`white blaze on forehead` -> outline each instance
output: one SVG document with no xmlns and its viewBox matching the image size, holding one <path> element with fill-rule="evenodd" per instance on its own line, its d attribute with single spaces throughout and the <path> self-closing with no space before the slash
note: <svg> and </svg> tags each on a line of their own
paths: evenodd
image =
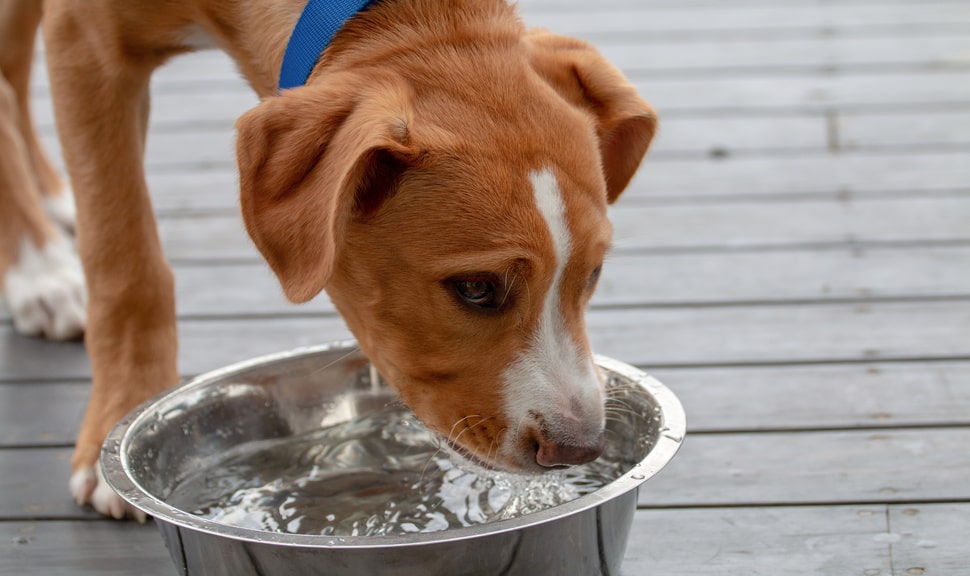
<svg viewBox="0 0 970 576">
<path fill-rule="evenodd" d="M 590 434 L 598 430 L 602 413 L 600 386 L 591 358 L 585 357 L 580 348 L 572 339 L 563 319 L 560 302 L 560 284 L 571 254 L 572 242 L 561 192 L 555 176 L 548 168 L 530 175 L 537 207 L 545 222 L 552 242 L 555 269 L 552 281 L 542 301 L 542 311 L 538 325 L 516 360 L 505 372 L 505 394 L 506 410 L 513 428 L 506 437 L 507 443 L 515 441 L 528 423 L 534 423 L 535 414 L 542 415 L 545 425 L 552 433 L 556 433 L 557 423 L 564 418 L 590 419 Z M 513 450 L 515 446 L 507 445 L 505 450 Z"/>
<path fill-rule="evenodd" d="M 571 246 L 570 237 L 565 217 L 565 211 L 557 181 L 553 173 L 547 169 L 532 175 L 531 179 L 538 208 L 548 228 L 554 244 L 556 264 L 556 270 L 553 282 L 553 288 L 557 288 L 566 264 L 570 255 Z M 554 296 L 555 291 L 551 290 L 547 297 Z"/>
</svg>

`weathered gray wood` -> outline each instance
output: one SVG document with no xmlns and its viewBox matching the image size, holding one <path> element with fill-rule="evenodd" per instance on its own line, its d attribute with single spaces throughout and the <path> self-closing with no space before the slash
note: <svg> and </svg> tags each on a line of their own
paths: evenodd
<svg viewBox="0 0 970 576">
<path fill-rule="evenodd" d="M 854 110 L 876 107 L 931 106 L 945 104 L 965 104 L 970 100 L 966 88 L 970 72 L 960 68 L 956 70 L 930 70 L 831 75 L 796 71 L 779 78 L 777 74 L 753 74 L 718 76 L 707 74 L 682 78 L 671 76 L 659 77 L 645 73 L 634 75 L 639 90 L 657 109 L 661 115 L 719 111 L 805 111 Z M 242 80 L 238 80 L 227 61 L 226 70 L 232 77 L 205 85 L 157 84 L 153 91 L 152 124 L 185 124 L 200 120 L 223 123 L 233 120 L 259 101 Z M 39 94 L 35 98 L 35 117 L 41 126 L 52 126 L 49 95 Z"/>
<path fill-rule="evenodd" d="M 851 202 L 816 202 L 782 203 L 740 202 L 720 205 L 664 206 L 617 205 L 611 212 L 614 231 L 614 244 L 618 250 L 725 246 L 778 245 L 853 242 L 871 242 L 958 239 L 970 238 L 970 196 L 932 199 L 913 198 Z"/>
<path fill-rule="evenodd" d="M 895 53 L 899 48 L 899 36 L 908 41 L 914 28 L 924 30 L 929 27 L 932 34 L 919 35 L 914 43 L 923 46 L 958 26 L 970 24 L 970 14 L 965 5 L 952 2 L 932 2 L 928 4 L 802 5 L 727 6 L 714 4 L 700 11 L 695 7 L 677 9 L 676 4 L 661 10 L 647 4 L 630 3 L 628 8 L 597 5 L 595 10 L 584 9 L 580 15 L 557 4 L 558 11 L 533 9 L 528 2 L 520 3 L 526 25 L 543 27 L 560 33 L 589 38 L 606 47 L 631 36 L 656 44 L 657 37 L 678 39 L 680 44 L 709 42 L 710 38 L 725 39 L 724 32 L 735 32 L 728 38 L 748 40 L 754 38 L 785 42 L 790 40 L 793 32 L 801 32 L 815 36 L 810 41 L 831 43 L 852 40 L 852 35 L 877 30 L 882 35 L 874 41 L 886 41 L 892 32 L 898 32 L 895 44 L 883 52 Z M 224 57 L 212 50 L 181 58 L 186 63 L 180 69 L 168 64 L 158 72 L 156 83 L 211 80 L 213 70 L 220 70 L 226 79 L 233 77 L 234 70 L 223 63 Z M 42 89 L 49 85 L 41 58 L 34 85 Z M 685 57 L 680 53 L 666 61 L 680 66 Z M 851 53 L 851 48 L 827 52 Z"/>
<path fill-rule="evenodd" d="M 89 386 L 85 383 L 48 383 L 32 382 L 0 384 L 0 448 L 23 446 L 64 445 L 73 443 L 86 405 Z"/>
<path fill-rule="evenodd" d="M 627 71 L 675 71 L 679 74 L 696 68 L 718 72 L 749 69 L 859 67 L 886 65 L 917 65 L 925 67 L 947 65 L 967 65 L 962 53 L 970 44 L 962 30 L 952 28 L 953 24 L 970 24 L 970 15 L 965 7 L 948 4 L 936 11 L 920 6 L 899 7 L 894 11 L 869 6 L 866 11 L 855 7 L 848 19 L 867 25 L 936 24 L 947 25 L 922 35 L 861 35 L 839 34 L 838 15 L 826 22 L 807 23 L 799 19 L 799 13 L 789 14 L 790 8 L 769 10 L 715 10 L 702 17 L 690 12 L 651 11 L 651 17 L 644 17 L 648 11 L 594 11 L 582 19 L 568 13 L 554 19 L 543 13 L 525 14 L 526 23 L 593 40 L 611 61 Z M 218 65 L 223 72 L 215 78 L 230 80 L 239 76 L 233 67 L 226 64 L 227 58 L 211 50 L 182 59 L 187 61 L 183 72 L 176 63 L 159 70 L 156 86 L 202 80 L 211 81 L 214 77 L 203 72 Z M 750 34 L 751 29 L 768 28 L 778 30 L 778 20 L 783 20 L 789 27 L 816 29 L 817 34 L 804 36 Z M 748 34 L 725 41 L 722 36 L 706 37 L 703 32 L 745 29 Z M 670 30 L 693 32 L 686 40 L 683 36 L 669 37 Z M 45 79 L 47 74 L 40 69 L 36 78 Z M 661 37 L 649 36 L 650 32 L 661 32 Z M 822 8 L 809 9 L 818 16 Z M 651 23 L 646 31 L 642 21 Z"/>
<path fill-rule="evenodd" d="M 662 118 L 660 128 L 650 150 L 652 156 L 662 157 L 668 154 L 706 153 L 726 151 L 765 152 L 792 151 L 824 151 L 828 145 L 827 124 L 825 116 L 794 114 L 774 117 L 738 117 L 692 118 L 676 117 Z"/>
<path fill-rule="evenodd" d="M 159 221 L 159 232 L 166 255 L 169 259 L 237 260 L 241 259 L 253 261 L 259 258 L 259 254 L 246 232 L 240 215 L 216 215 L 202 218 L 167 218 Z"/>
<path fill-rule="evenodd" d="M 869 427 L 880 428 L 944 425 L 965 426 L 970 424 L 970 362 L 905 362 L 837 365 L 815 365 L 657 369 L 650 372 L 675 392 L 685 406 L 691 432 L 720 431 L 742 431 Z"/>
<path fill-rule="evenodd" d="M 654 155 L 695 153 L 700 154 L 715 150 L 724 150 L 741 152 L 814 151 L 824 150 L 827 145 L 827 122 L 822 115 L 795 115 L 776 117 L 720 118 L 691 119 L 674 117 L 663 121 L 663 126 L 651 149 Z M 145 161 L 149 169 L 158 171 L 186 166 L 235 168 L 235 132 L 229 121 L 216 126 L 204 126 L 200 129 L 157 130 L 149 137 Z M 47 131 L 43 139 L 47 149 L 59 159 L 60 153 L 57 138 L 52 131 Z"/>
<path fill-rule="evenodd" d="M 970 356 L 970 304 L 963 302 L 905 303 L 876 304 L 789 305 L 698 309 L 694 308 L 597 312 L 588 314 L 588 327 L 594 349 L 627 362 L 644 366 L 669 365 L 841 361 L 913 358 L 943 358 Z"/>
<path fill-rule="evenodd" d="M 162 131 L 151 134 L 148 139 L 145 158 L 146 166 L 156 169 L 192 165 L 203 169 L 212 167 L 236 169 L 234 135 L 231 128 L 225 129 L 169 132 Z M 47 134 L 43 139 L 47 150 L 57 158 L 61 158 L 59 145 L 55 134 Z M 63 170 L 63 165 L 58 166 Z"/>
<path fill-rule="evenodd" d="M 628 73 L 646 76 L 672 73 L 679 76 L 703 71 L 706 75 L 785 70 L 850 70 L 887 67 L 907 67 L 929 69 L 950 65 L 967 66 L 967 59 L 963 54 L 970 46 L 970 40 L 965 33 L 955 33 L 948 35 L 938 34 L 922 37 L 883 36 L 867 37 L 824 37 L 788 39 L 716 41 L 658 41 L 646 43 L 637 38 L 601 44 L 598 48 L 610 61 Z"/>
<path fill-rule="evenodd" d="M 54 342 L 33 338 L 24 337 L 14 332 L 12 325 L 5 321 L 0 327 L 0 379 L 6 381 L 56 379 L 70 378 L 85 379 L 89 377 L 90 371 L 89 363 L 83 345 L 77 342 Z"/>
<path fill-rule="evenodd" d="M 890 545 L 886 540 L 885 506 L 820 506 L 799 508 L 726 508 L 675 510 L 641 510 L 636 513 L 621 572 L 625 576 L 667 575 L 674 576 L 714 576 L 737 575 L 753 576 L 856 575 L 891 575 Z M 651 480 L 641 490 L 651 490 Z"/>
<path fill-rule="evenodd" d="M 944 248 L 921 247 L 869 249 L 796 250 L 683 254 L 616 254 L 608 257 L 601 280 L 593 299 L 592 306 L 613 305 L 656 305 L 682 303 L 769 302 L 783 300 L 800 300 L 856 298 L 937 297 L 970 293 L 970 247 L 955 246 Z"/>
<path fill-rule="evenodd" d="M 939 429 L 738 434 L 689 435 L 682 449 L 665 469 L 640 489 L 639 504 L 647 507 L 792 504 L 881 503 L 970 499 L 970 485 L 964 481 L 970 471 L 970 454 L 964 449 L 970 438 L 969 428 L 943 428 Z M 70 472 L 70 448 L 0 450 L 0 487 L 8 497 L 0 498 L 0 518 L 88 518 L 92 512 L 78 508 L 65 489 Z"/>
<path fill-rule="evenodd" d="M 641 576 L 648 574 L 704 575 L 743 574 L 802 575 L 808 572 L 826 574 L 865 574 L 866 570 L 879 570 L 881 574 L 890 574 L 889 543 L 885 542 L 885 509 L 880 506 L 837 506 L 800 508 L 745 508 L 682 510 L 643 510 L 637 512 L 620 574 L 628 576 Z M 175 571 L 159 535 L 153 526 L 133 526 L 129 523 L 53 521 L 0 523 L 0 549 L 5 560 L 0 567 L 0 574 L 14 576 L 33 573 L 46 575 L 99 576 L 107 574 L 173 575 Z"/>
<path fill-rule="evenodd" d="M 970 177 L 970 162 L 966 162 L 967 152 L 957 150 L 903 154 L 896 152 L 853 152 L 836 154 L 806 154 L 774 156 L 735 156 L 719 159 L 673 159 L 650 155 L 617 205 L 621 209 L 634 201 L 676 203 L 723 200 L 816 196 L 846 198 L 904 194 L 915 198 L 922 194 L 966 190 Z M 235 166 L 227 163 L 216 168 L 199 165 L 150 169 L 148 178 L 156 209 L 167 214 L 187 212 L 238 211 L 238 179 Z"/>
<path fill-rule="evenodd" d="M 701 14 L 707 10 L 728 7 L 736 7 L 752 8 L 782 6 L 796 9 L 805 6 L 823 6 L 830 7 L 835 4 L 828 0 L 602 0 L 602 4 L 597 4 L 596 8 L 634 8 L 649 7 L 658 12 L 688 8 Z M 591 6 L 588 1 L 580 0 L 521 0 L 521 4 L 527 9 L 558 11 L 588 12 Z M 840 0 L 838 5 L 874 5 L 890 7 L 900 4 L 906 4 L 912 0 L 862 0 Z M 935 4 L 959 2 L 962 0 L 936 0 Z"/>
<path fill-rule="evenodd" d="M 970 246 L 933 248 L 796 250 L 774 252 L 677 254 L 617 254 L 609 257 L 591 306 L 648 306 L 699 303 L 761 302 L 807 300 L 970 296 Z M 178 310 L 181 315 L 300 314 L 308 312 L 334 312 L 333 306 L 322 296 L 307 304 L 296 306 L 286 301 L 275 277 L 264 262 L 230 264 L 175 266 Z"/>
<path fill-rule="evenodd" d="M 696 198 L 714 199 L 738 195 L 749 195 L 754 198 L 777 195 L 792 196 L 826 194 L 847 197 L 854 194 L 869 195 L 904 193 L 910 197 L 918 197 L 920 192 L 955 190 L 966 190 L 970 177 L 970 164 L 965 151 L 954 151 L 926 153 L 913 151 L 907 154 L 879 152 L 827 154 L 771 157 L 735 156 L 714 161 L 707 159 L 693 159 L 669 161 L 649 155 L 617 206 L 621 207 L 631 199 L 665 198 L 672 201 Z"/>
<path fill-rule="evenodd" d="M 265 263 L 260 262 L 252 264 L 176 267 L 176 301 L 180 315 L 211 316 L 257 314 L 301 315 L 311 313 L 323 313 L 336 314 L 335 308 L 324 293 L 309 303 L 297 305 L 287 301 L 276 277 Z"/>
<path fill-rule="evenodd" d="M 540 9 L 541 3 L 523 0 L 519 2 L 526 24 L 545 27 L 560 33 L 595 37 L 597 41 L 607 43 L 618 34 L 637 34 L 648 39 L 654 36 L 698 38 L 703 34 L 721 33 L 715 37 L 724 38 L 723 33 L 730 31 L 763 35 L 769 30 L 781 35 L 804 30 L 825 31 L 842 36 L 868 31 L 875 28 L 885 33 L 892 31 L 904 34 L 914 27 L 970 24 L 970 13 L 965 4 L 946 2 L 895 3 L 877 2 L 855 5 L 851 3 L 789 2 L 764 2 L 759 5 L 729 2 L 708 2 L 704 7 L 690 6 L 691 2 L 669 2 L 660 10 L 654 2 L 626 2 L 614 2 L 599 4 L 593 10 L 588 3 L 579 5 L 582 15 L 564 8 L 569 2 L 558 1 L 554 3 L 558 10 Z"/>
<path fill-rule="evenodd" d="M 956 71 L 891 72 L 875 74 L 839 74 L 835 75 L 807 73 L 786 75 L 783 82 L 776 76 L 767 75 L 723 76 L 719 77 L 700 75 L 695 78 L 638 78 L 636 84 L 641 94 L 658 108 L 659 114 L 707 111 L 801 110 L 805 111 L 846 110 L 914 105 L 922 108 L 953 104 L 965 104 L 970 98 L 966 89 L 970 80 L 970 72 Z"/>
<path fill-rule="evenodd" d="M 822 199 L 791 203 L 768 203 L 752 201 L 693 205 L 651 205 L 620 203 L 611 209 L 615 250 L 702 250 L 719 247 L 783 246 L 825 243 L 893 242 L 970 240 L 970 195 L 930 199 L 916 198 L 868 199 L 857 202 Z M 233 214 L 204 217 L 166 218 L 159 223 L 159 231 L 168 257 L 172 259 L 257 259 L 257 252 L 245 231 L 240 216 Z"/>
<path fill-rule="evenodd" d="M 855 149 L 877 147 L 943 145 L 963 146 L 970 144 L 970 110 L 958 111 L 924 111 L 920 113 L 908 112 L 893 114 L 850 114 L 842 115 L 837 118 L 839 143 L 843 147 Z"/>
<path fill-rule="evenodd" d="M 786 304 L 757 306 L 677 307 L 654 309 L 592 310 L 586 320 L 593 348 L 600 353 L 642 366 L 748 364 L 931 358 L 941 359 L 970 357 L 970 300 L 930 302 L 831 303 L 810 305 Z M 187 320 L 180 321 L 180 361 L 183 374 L 195 374 L 254 356 L 349 337 L 349 332 L 338 317 L 312 317 Z M 81 344 L 62 344 L 18 337 L 9 325 L 0 325 L 0 378 L 10 381 L 41 378 L 88 378 L 89 366 Z"/>
<path fill-rule="evenodd" d="M 968 532 L 970 525 L 970 504 L 957 504 L 925 505 L 901 505 L 889 507 L 889 521 L 891 529 L 892 554 L 893 564 L 899 574 L 911 575 L 926 574 L 957 575 L 966 573 L 970 568 L 970 557 L 967 550 Z"/>
<path fill-rule="evenodd" d="M 811 365 L 716 368 L 662 368 L 651 372 L 673 390 L 684 404 L 692 432 L 832 429 L 863 427 L 876 429 L 904 426 L 970 425 L 970 362 L 905 362 L 837 365 Z M 60 446 L 73 444 L 89 388 L 86 383 L 52 384 L 10 382 L 0 385 L 0 446 Z"/>
<path fill-rule="evenodd" d="M 22 576 L 26 574 L 49 576 L 175 576 L 176 571 L 162 540 L 155 526 L 101 520 L 97 521 L 0 522 L 0 576 Z"/>
<path fill-rule="evenodd" d="M 594 308 L 608 306 L 661 306 L 694 304 L 763 303 L 805 300 L 911 298 L 932 298 L 970 295 L 970 246 L 915 248 L 879 249 L 789 250 L 775 252 L 675 254 L 616 254 L 609 258 L 591 304 Z M 262 261 L 235 264 L 175 266 L 178 313 L 183 316 L 213 316 L 259 314 L 299 315 L 309 313 L 335 313 L 334 307 L 324 295 L 306 304 L 294 305 L 286 300 L 274 275 Z M 0 308 L 0 318 L 6 317 Z"/>
<path fill-rule="evenodd" d="M 68 448 L 0 450 L 0 495 L 0 519 L 97 519 L 98 515 L 91 509 L 78 507 L 70 495 L 68 489 L 68 480 L 70 476 L 70 461 L 72 450 Z"/>
<path fill-rule="evenodd" d="M 970 439 L 970 427 L 934 429 L 743 434 L 688 435 L 680 452 L 659 475 L 640 488 L 639 503 L 644 506 L 690 506 L 910 502 L 925 500 L 940 501 L 950 500 L 965 501 L 970 497 L 970 451 L 965 449 Z"/>
</svg>

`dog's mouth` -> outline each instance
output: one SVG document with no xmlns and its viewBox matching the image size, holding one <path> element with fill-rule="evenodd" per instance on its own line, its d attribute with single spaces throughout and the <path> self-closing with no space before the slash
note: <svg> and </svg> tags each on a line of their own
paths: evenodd
<svg viewBox="0 0 970 576">
<path fill-rule="evenodd" d="M 550 471 L 568 469 L 570 465 L 543 466 L 534 461 L 514 459 L 484 458 L 473 450 L 439 435 L 441 445 L 470 466 L 492 472 L 531 476 L 536 476 Z M 530 454 L 535 454 L 538 449 L 537 445 L 532 447 Z"/>
<path fill-rule="evenodd" d="M 454 454 L 476 467 L 482 468 L 489 471 L 507 472 L 510 471 L 494 462 L 488 461 L 474 453 L 475 452 L 451 440 L 440 437 L 441 442 L 445 446 Z"/>
</svg>

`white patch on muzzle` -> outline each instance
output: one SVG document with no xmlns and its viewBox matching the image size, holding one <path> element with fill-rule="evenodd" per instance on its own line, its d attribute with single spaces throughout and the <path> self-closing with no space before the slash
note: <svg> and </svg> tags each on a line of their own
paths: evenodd
<svg viewBox="0 0 970 576">
<path fill-rule="evenodd" d="M 572 241 L 566 219 L 562 196 L 555 175 L 547 169 L 531 174 L 536 204 L 547 226 L 554 246 L 555 270 L 552 283 L 544 298 L 540 320 L 526 348 L 504 372 L 505 409 L 512 427 L 505 439 L 503 450 L 508 457 L 514 454 L 518 440 L 527 427 L 542 424 L 551 435 L 571 437 L 578 433 L 594 435 L 601 431 L 603 414 L 601 384 L 592 361 L 572 339 L 565 325 L 560 306 L 560 285 L 571 251 Z M 571 421 L 572 425 L 564 426 L 565 421 Z"/>
</svg>

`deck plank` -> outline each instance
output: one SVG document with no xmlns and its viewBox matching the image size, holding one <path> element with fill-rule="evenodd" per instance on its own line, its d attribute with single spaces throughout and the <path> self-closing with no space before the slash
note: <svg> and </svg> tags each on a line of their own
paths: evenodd
<svg viewBox="0 0 970 576">
<path fill-rule="evenodd" d="M 672 118 L 663 120 L 662 128 L 651 149 L 653 155 L 705 154 L 715 149 L 741 152 L 818 151 L 826 149 L 828 142 L 826 118 L 819 114 L 792 114 L 772 117 L 710 118 Z M 194 129 L 171 126 L 158 130 L 149 138 L 145 160 L 148 169 L 158 171 L 186 166 L 233 166 L 235 161 L 235 132 L 231 122 L 210 122 Z M 52 129 L 46 129 L 42 139 L 46 149 L 60 157 L 59 144 Z M 863 147 L 862 143 L 854 143 L 855 147 Z"/>
<path fill-rule="evenodd" d="M 76 576 L 175 576 L 177 573 L 155 525 L 144 526 L 106 521 L 59 521 L 49 522 L 20 521 L 0 523 L 0 576 L 21 576 L 28 573 L 49 576 L 71 575 Z"/>
<path fill-rule="evenodd" d="M 686 159 L 678 161 L 663 161 L 648 157 L 626 194 L 621 197 L 618 206 L 633 199 L 640 200 L 655 198 L 674 200 L 702 199 L 707 201 L 728 200 L 735 196 L 771 200 L 780 197 L 829 196 L 848 198 L 859 196 L 903 195 L 914 198 L 925 192 L 967 190 L 970 179 L 970 162 L 964 162 L 967 155 L 964 151 L 929 152 L 914 150 L 909 153 L 870 152 L 766 157 L 754 156 L 734 156 L 713 161 L 709 159 Z"/>
<path fill-rule="evenodd" d="M 696 434 L 686 440 L 680 452 L 663 471 L 640 490 L 640 506 L 677 507 L 740 505 L 769 505 L 943 501 L 970 501 L 970 453 L 964 448 L 970 440 L 970 427 L 901 430 Z"/>
<path fill-rule="evenodd" d="M 965 162 L 965 151 L 914 151 L 908 154 L 880 151 L 765 156 L 753 155 L 735 155 L 713 160 L 708 157 L 660 159 L 649 156 L 629 188 L 619 200 L 618 209 L 633 203 L 689 203 L 726 201 L 798 199 L 807 197 L 848 199 L 903 195 L 913 197 L 970 190 L 970 162 Z M 150 171 L 148 178 L 156 210 L 167 215 L 238 211 L 238 176 L 228 163 L 217 167 L 193 164 Z"/>
<path fill-rule="evenodd" d="M 964 504 L 915 505 L 898 505 L 889 507 L 889 521 L 892 537 L 892 560 L 899 574 L 914 575 L 922 574 L 959 575 L 968 573 L 970 563 L 967 548 L 967 530 L 970 525 L 970 505 Z"/>
<path fill-rule="evenodd" d="M 621 575 L 634 576 L 656 572 L 681 576 L 735 574 L 739 573 L 801 576 L 807 572 L 841 574 L 890 573 L 890 546 L 886 541 L 886 512 L 882 506 L 839 506 L 798 508 L 740 508 L 684 510 L 642 510 L 637 512 L 621 571 Z M 154 526 L 134 526 L 103 521 L 61 521 L 46 522 L 0 522 L 0 555 L 6 560 L 0 567 L 2 576 L 19 576 L 26 573 L 92 576 L 106 574 L 142 574 L 146 576 L 171 576 L 176 573 Z M 762 572 L 759 567 L 771 566 L 771 572 Z"/>
<path fill-rule="evenodd" d="M 838 116 L 837 120 L 838 124 L 839 146 L 854 149 L 903 146 L 910 147 L 947 145 L 952 146 L 970 146 L 970 111 L 965 110 L 951 111 L 942 111 L 904 112 L 892 114 L 849 114 Z"/>
<path fill-rule="evenodd" d="M 779 505 L 939 502 L 948 500 L 963 502 L 970 500 L 970 486 L 964 480 L 970 472 L 970 453 L 963 449 L 970 440 L 970 427 L 901 430 L 693 434 L 685 443 L 679 454 L 663 471 L 640 490 L 639 505 L 649 507 L 697 507 Z M 78 508 L 66 491 L 71 450 L 64 448 L 0 450 L 0 468 L 11 471 L 0 478 L 0 489 L 17 492 L 18 499 L 0 499 L 0 519 L 33 518 L 92 518 L 93 511 Z M 905 465 L 916 458 L 921 466 Z"/>
<path fill-rule="evenodd" d="M 811 244 L 934 241 L 970 241 L 970 194 L 932 198 L 876 198 L 855 202 L 850 200 L 808 199 L 794 203 L 765 203 L 750 200 L 716 204 L 619 204 L 611 210 L 615 251 L 703 251 L 718 247 L 791 246 Z M 215 214 L 204 217 L 165 217 L 159 221 L 159 232 L 167 257 L 176 260 L 257 260 L 258 254 L 238 214 Z"/>
<path fill-rule="evenodd" d="M 37 382 L 29 384 L 14 382 L 0 384 L 0 449 L 28 446 L 61 446 L 73 444 L 82 418 L 90 386 L 86 383 L 57 383 Z"/>
<path fill-rule="evenodd" d="M 686 510 L 641 510 L 636 514 L 621 573 L 626 576 L 642 576 L 648 574 L 664 574 L 674 576 L 803 576 L 807 574 L 854 575 L 891 575 L 890 545 L 882 538 L 886 532 L 885 509 L 881 506 L 854 506 L 838 507 L 822 506 L 798 508 L 710 508 Z"/>
<path fill-rule="evenodd" d="M 690 368 L 664 368 L 651 370 L 652 374 L 673 389 L 685 407 L 690 432 L 741 432 L 867 428 L 878 429 L 899 427 L 970 426 L 970 362 L 872 362 L 874 363 L 773 366 Z"/>
<path fill-rule="evenodd" d="M 934 70 L 917 72 L 891 72 L 867 74 L 832 74 L 801 72 L 766 74 L 743 74 L 717 77 L 701 75 L 695 78 L 649 78 L 638 78 L 635 84 L 646 99 L 655 105 L 660 114 L 723 111 L 732 112 L 760 110 L 815 111 L 838 110 L 844 111 L 871 108 L 916 106 L 920 109 L 953 104 L 965 105 L 970 97 L 966 90 L 970 77 L 970 72 L 959 70 Z"/>
<path fill-rule="evenodd" d="M 577 18 L 575 13 L 563 9 L 562 2 L 556 2 L 558 10 L 542 10 L 534 0 L 520 0 L 526 23 L 546 27 L 559 33 L 593 37 L 599 42 L 608 43 L 618 35 L 636 34 L 649 38 L 658 35 L 693 39 L 701 33 L 723 39 L 726 32 L 763 35 L 769 31 L 789 37 L 795 32 L 810 30 L 821 36 L 823 31 L 842 36 L 864 33 L 874 30 L 884 33 L 907 33 L 915 27 L 970 24 L 970 11 L 965 4 L 950 2 L 892 3 L 888 2 L 867 2 L 863 4 L 806 2 L 765 2 L 760 5 L 745 5 L 741 3 L 711 2 L 704 6 L 684 6 L 687 2 L 670 2 L 661 8 L 650 2 L 605 3 L 596 10 L 585 10 L 583 18 Z"/>
<path fill-rule="evenodd" d="M 905 362 L 848 364 L 694 368 L 661 368 L 651 372 L 676 392 L 689 416 L 690 432 L 743 432 L 864 428 L 872 430 L 901 427 L 970 426 L 970 361 L 946 362 Z M 48 447 L 73 445 L 90 386 L 85 380 L 61 383 L 36 383 L 10 382 L 0 385 L 0 448 L 21 446 Z"/>
<path fill-rule="evenodd" d="M 739 39 L 728 42 L 719 39 L 706 41 L 700 37 L 691 42 L 675 41 L 654 41 L 647 43 L 637 37 L 600 44 L 599 49 L 610 61 L 628 73 L 643 77 L 669 75 L 684 76 L 701 73 L 715 77 L 741 73 L 785 71 L 812 71 L 892 69 L 966 68 L 968 62 L 964 53 L 970 46 L 970 40 L 964 31 L 909 38 L 901 35 L 849 37 L 824 36 L 804 38 Z"/>
<path fill-rule="evenodd" d="M 970 358 L 970 301 L 962 301 L 792 304 L 751 306 L 677 307 L 653 309 L 593 310 L 587 316 L 591 346 L 600 353 L 645 367 L 670 366 L 760 364 Z M 329 315 L 297 317 L 184 319 L 179 327 L 181 373 L 195 374 L 248 358 L 351 336 L 341 319 Z M 81 344 L 55 343 L 15 336 L 10 326 L 0 325 L 0 379 L 10 381 L 42 378 L 83 379 L 89 376 L 90 366 Z"/>
<path fill-rule="evenodd" d="M 866 304 L 777 305 L 729 307 L 615 311 L 589 314 L 588 323 L 593 349 L 641 366 L 678 365 L 831 362 L 898 359 L 937 359 L 967 357 L 970 352 L 970 304 L 958 302 L 889 302 Z"/>
<path fill-rule="evenodd" d="M 610 256 L 591 304 L 593 308 L 612 307 L 788 302 L 792 301 L 939 298 L 970 296 L 970 246 L 962 245 L 936 247 L 919 245 L 881 248 L 836 246 L 826 249 L 795 247 L 790 249 L 686 253 L 617 253 Z M 252 260 L 233 263 L 195 263 L 183 261 L 175 265 L 177 305 L 180 316 L 235 316 L 255 313 L 289 315 L 333 313 L 334 307 L 324 295 L 306 304 L 294 305 L 286 300 L 276 278 L 266 264 L 253 253 Z M 0 322 L 9 317 L 0 303 Z"/>
<path fill-rule="evenodd" d="M 778 301 L 812 300 L 945 298 L 970 295 L 970 246 L 930 247 L 910 247 L 875 249 L 838 247 L 828 250 L 797 249 L 773 251 L 679 254 L 616 254 L 609 257 L 591 304 L 593 308 L 624 306 L 661 306 L 694 304 L 767 303 Z M 264 262 L 214 265 L 185 265 L 175 267 L 178 310 L 180 315 L 238 315 L 256 312 L 286 315 L 333 312 L 333 306 L 325 296 L 298 306 L 286 301 L 275 277 Z"/>
<path fill-rule="evenodd" d="M 657 109 L 661 116 L 719 112 L 740 113 L 779 111 L 800 112 L 855 111 L 868 108 L 903 107 L 933 108 L 942 105 L 966 105 L 970 97 L 966 92 L 970 70 L 938 68 L 915 71 L 875 71 L 864 74 L 837 74 L 797 69 L 787 71 L 745 72 L 719 76 L 708 74 L 680 77 L 629 71 L 639 90 Z M 203 82 L 157 84 L 152 97 L 153 111 L 152 126 L 164 124 L 189 125 L 201 118 L 206 123 L 217 122 L 222 126 L 232 121 L 259 101 L 226 61 L 226 79 Z M 35 95 L 37 123 L 42 126 L 53 126 L 49 94 Z M 184 106 L 187 98 L 192 100 L 192 106 Z"/>
</svg>

